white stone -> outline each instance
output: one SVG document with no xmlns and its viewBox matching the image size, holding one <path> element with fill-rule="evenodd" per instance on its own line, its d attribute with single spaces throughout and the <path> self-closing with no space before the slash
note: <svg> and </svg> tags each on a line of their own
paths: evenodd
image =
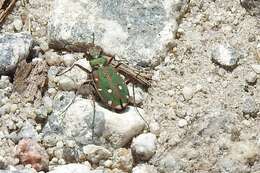
<svg viewBox="0 0 260 173">
<path fill-rule="evenodd" d="M 74 66 L 71 70 L 66 73 L 61 75 L 61 76 L 56 77 L 58 80 L 58 84 L 61 85 L 61 89 L 65 90 L 66 91 L 74 90 L 80 87 L 82 84 L 88 80 L 88 73 L 84 71 L 78 67 L 76 66 Z M 91 68 L 89 62 L 84 59 L 81 59 L 77 61 L 76 60 L 75 64 L 78 64 L 82 66 L 88 70 L 89 71 L 91 71 Z M 63 88 L 63 84 L 64 82 L 65 86 Z M 66 70 L 65 68 L 64 71 Z M 62 81 L 60 81 L 61 79 Z M 62 82 L 62 84 L 60 83 Z M 62 74 L 62 71 L 61 72 Z"/>
<path fill-rule="evenodd" d="M 46 61 L 49 66 L 55 66 L 60 64 L 61 62 L 61 56 L 59 55 L 55 52 L 49 51 L 47 51 L 44 56 Z"/>
<path fill-rule="evenodd" d="M 146 133 L 148 134 L 142 134 L 133 139 L 133 141 L 131 145 L 131 149 L 134 156 L 136 158 L 139 160 L 147 161 L 148 160 L 154 155 L 156 150 L 156 146 L 157 140 L 155 135 L 151 133 Z"/>
<path fill-rule="evenodd" d="M 14 19 L 13 25 L 14 31 L 17 31 L 18 32 L 22 30 L 23 26 L 22 21 L 20 19 L 16 19 L 15 21 Z"/>
<path fill-rule="evenodd" d="M 73 163 L 65 165 L 59 166 L 58 166 L 48 173 L 91 173 L 90 169 L 91 168 L 87 166 L 82 164 L 73 164 L 75 163 L 71 164 Z"/>
<path fill-rule="evenodd" d="M 216 46 L 215 46 L 213 51 L 212 52 L 212 59 L 221 65 L 228 67 L 232 67 L 236 65 L 239 59 L 239 57 L 236 53 L 234 49 L 228 45 L 224 45 L 220 44 Z"/>
<path fill-rule="evenodd" d="M 106 139 L 112 143 L 114 147 L 121 147 L 128 143 L 134 136 L 138 135 L 142 131 L 145 126 L 144 122 L 138 113 L 136 112 L 135 108 L 130 106 L 125 112 L 120 113 L 116 113 L 111 111 L 106 108 L 102 107 L 96 103 L 96 110 L 95 133 L 101 133 Z M 81 134 L 84 130 L 85 132 L 87 127 L 92 123 L 93 111 L 93 101 L 87 99 L 77 98 L 73 104 L 69 107 L 64 117 L 64 128 L 65 132 L 68 136 L 72 136 L 74 134 Z M 144 112 L 140 109 L 139 110 L 144 116 Z M 90 135 L 91 133 L 91 129 L 89 129 Z"/>
<path fill-rule="evenodd" d="M 191 87 L 185 86 L 182 91 L 183 97 L 184 95 L 185 100 L 190 100 L 193 96 L 195 92 L 193 88 Z"/>
<path fill-rule="evenodd" d="M 135 166 L 132 171 L 132 173 L 158 173 L 158 172 L 154 166 L 145 164 L 140 164 L 136 166 Z"/>
<path fill-rule="evenodd" d="M 65 54 L 63 57 L 63 61 L 64 65 L 68 67 L 72 65 L 75 61 L 74 55 L 72 54 Z"/>
<path fill-rule="evenodd" d="M 156 135 L 157 137 L 160 133 L 160 127 L 159 123 L 155 122 L 153 122 L 149 124 L 150 130 L 150 132 Z"/>
<path fill-rule="evenodd" d="M 64 145 L 62 141 L 58 141 L 56 145 L 57 148 L 62 148 Z"/>
<path fill-rule="evenodd" d="M 110 151 L 105 148 L 104 147 L 91 144 L 89 145 L 87 145 L 83 147 L 83 152 L 85 155 L 88 161 L 89 161 L 96 164 L 99 163 L 100 160 L 105 160 L 109 158 L 109 157 L 113 155 L 112 154 Z"/>
<path fill-rule="evenodd" d="M 183 119 L 182 119 L 178 121 L 178 126 L 181 128 L 187 125 L 188 124 L 187 120 Z"/>
<path fill-rule="evenodd" d="M 252 67 L 252 69 L 256 72 L 254 73 L 260 74 L 260 64 L 254 64 L 250 66 Z"/>
<path fill-rule="evenodd" d="M 66 76 L 59 76 L 58 78 L 57 76 L 58 82 L 58 84 L 59 88 L 65 91 L 69 91 L 77 89 L 76 88 L 76 86 L 73 80 L 70 78 Z"/>
</svg>

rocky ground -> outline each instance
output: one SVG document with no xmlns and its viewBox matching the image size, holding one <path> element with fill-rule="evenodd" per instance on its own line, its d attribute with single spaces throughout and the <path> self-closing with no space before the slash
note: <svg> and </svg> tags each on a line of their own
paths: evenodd
<svg viewBox="0 0 260 173">
<path fill-rule="evenodd" d="M 1 28 L 0 43 L 0 64 L 7 66 L 18 65 L 13 83 L 4 74 L 0 81 L 0 172 L 13 172 L 88 173 L 108 172 L 115 173 L 127 172 L 140 173 L 207 173 L 260 173 L 260 87 L 259 83 L 260 67 L 260 2 L 256 0 L 215 1 L 203 0 L 177 1 L 173 0 L 157 1 L 104 1 L 35 0 L 27 1 L 16 1 L 16 5 Z M 153 82 L 147 92 L 138 87 L 136 91 L 136 101 L 143 103 L 139 110 L 149 125 L 149 129 L 132 106 L 122 113 L 115 113 L 96 103 L 96 115 L 94 136 L 92 140 L 93 102 L 89 95 L 89 88 L 81 85 L 89 78 L 86 73 L 76 68 L 64 75 L 57 76 L 58 72 L 77 62 L 89 69 L 89 65 L 79 50 L 75 50 L 80 45 L 91 42 L 93 31 L 96 35 L 95 42 L 106 51 L 129 63 L 129 65 L 153 73 Z M 66 109 L 74 98 L 74 102 Z"/>
</svg>

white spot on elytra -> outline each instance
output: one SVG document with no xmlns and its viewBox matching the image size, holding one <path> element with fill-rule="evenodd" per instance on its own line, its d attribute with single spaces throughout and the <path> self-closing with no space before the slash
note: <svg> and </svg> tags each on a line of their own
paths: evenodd
<svg viewBox="0 0 260 173">
<path fill-rule="evenodd" d="M 95 81 L 98 81 L 100 79 L 96 78 L 95 77 Z"/>
<path fill-rule="evenodd" d="M 100 88 L 98 88 L 98 91 L 102 91 L 102 89 Z"/>
<path fill-rule="evenodd" d="M 117 87 L 121 90 L 122 90 L 122 86 L 120 85 Z"/>
<path fill-rule="evenodd" d="M 112 90 L 110 89 L 107 90 L 108 93 L 112 93 Z"/>
<path fill-rule="evenodd" d="M 112 100 L 108 101 L 108 105 L 112 105 L 112 101 L 110 101 Z"/>
</svg>

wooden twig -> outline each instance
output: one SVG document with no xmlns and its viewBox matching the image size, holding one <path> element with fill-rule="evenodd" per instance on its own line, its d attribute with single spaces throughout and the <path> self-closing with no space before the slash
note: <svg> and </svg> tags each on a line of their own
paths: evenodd
<svg viewBox="0 0 260 173">
<path fill-rule="evenodd" d="M 0 0 L 0 24 L 1 26 L 3 22 L 7 15 L 10 13 L 14 6 L 17 0 Z"/>
</svg>

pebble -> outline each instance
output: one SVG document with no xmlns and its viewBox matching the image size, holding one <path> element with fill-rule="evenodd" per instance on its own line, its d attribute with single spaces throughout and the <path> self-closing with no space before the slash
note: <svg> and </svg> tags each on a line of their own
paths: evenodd
<svg viewBox="0 0 260 173">
<path fill-rule="evenodd" d="M 87 160 L 91 162 L 96 164 L 99 163 L 100 160 L 105 160 L 112 156 L 112 153 L 110 151 L 105 148 L 104 147 L 91 144 L 89 145 L 87 145 L 83 147 L 83 152 L 86 156 Z"/>
<path fill-rule="evenodd" d="M 193 96 L 195 91 L 194 90 L 192 87 L 185 86 L 182 91 L 183 97 L 184 95 L 185 100 L 190 100 Z"/>
<path fill-rule="evenodd" d="M 244 110 L 242 110 L 244 114 L 249 114 L 251 116 L 255 116 L 259 110 L 259 108 L 255 100 L 252 96 L 248 96 L 244 98 L 243 108 L 242 109 Z"/>
<path fill-rule="evenodd" d="M 58 78 L 58 85 L 61 90 L 65 91 L 69 91 L 77 89 L 74 87 L 76 87 L 74 81 L 70 78 L 66 76 L 61 76 L 59 77 Z"/>
<path fill-rule="evenodd" d="M 91 173 L 90 171 L 90 167 L 86 165 L 80 164 L 72 163 L 70 164 L 64 165 L 60 165 L 55 168 L 53 168 L 55 169 L 49 172 L 50 173 Z"/>
<path fill-rule="evenodd" d="M 257 74 L 255 72 L 251 72 L 244 78 L 246 78 L 246 82 L 250 84 L 254 84 L 257 80 Z"/>
<path fill-rule="evenodd" d="M 124 148 L 120 148 L 116 150 L 115 151 L 113 155 L 113 163 L 112 168 L 115 169 L 120 169 L 124 171 L 129 172 L 132 170 L 133 164 L 133 158 L 131 152 L 131 150 Z"/>
<path fill-rule="evenodd" d="M 187 126 L 188 122 L 186 121 L 188 120 L 182 119 L 178 121 L 178 126 L 181 128 L 185 126 Z"/>
<path fill-rule="evenodd" d="M 16 148 L 16 154 L 20 161 L 20 163 L 25 164 L 23 165 L 31 164 L 32 168 L 33 168 L 38 171 L 44 170 L 48 170 L 49 160 L 48 154 L 46 153 L 45 149 L 40 146 L 36 141 L 29 139 L 24 139 L 20 140 L 17 147 Z"/>
<path fill-rule="evenodd" d="M 15 32 L 18 32 L 22 30 L 23 26 L 23 24 L 21 20 L 19 19 L 15 19 L 17 20 L 14 20 L 13 24 L 13 28 Z"/>
<path fill-rule="evenodd" d="M 132 173 L 158 173 L 158 172 L 154 166 L 146 164 L 140 164 L 136 166 L 135 166 L 132 171 Z"/>
<path fill-rule="evenodd" d="M 239 59 L 239 57 L 236 52 L 235 49 L 228 45 L 224 45 L 220 44 L 216 46 L 215 46 L 212 52 L 212 60 L 225 67 L 232 67 L 236 66 Z"/>
<path fill-rule="evenodd" d="M 78 162 L 79 158 L 78 152 L 76 148 L 64 147 L 63 150 L 63 156 L 64 160 L 68 163 Z"/>
<path fill-rule="evenodd" d="M 67 67 L 72 66 L 72 65 L 75 61 L 74 55 L 72 54 L 67 54 L 63 56 L 63 64 Z"/>
<path fill-rule="evenodd" d="M 260 74 L 260 64 L 255 64 L 251 65 L 251 66 L 255 73 Z"/>
<path fill-rule="evenodd" d="M 113 164 L 114 163 L 110 160 L 106 160 L 103 165 L 108 168 L 110 168 Z"/>
<path fill-rule="evenodd" d="M 133 141 L 131 145 L 131 148 L 134 158 L 137 160 L 147 161 L 148 160 L 155 154 L 156 150 L 156 145 L 157 141 L 156 139 L 156 135 L 155 135 L 151 133 L 145 133 L 147 134 L 142 134 L 133 139 Z"/>
<path fill-rule="evenodd" d="M 160 127 L 159 123 L 155 122 L 151 122 L 149 126 L 150 128 L 150 132 L 156 135 L 157 137 L 160 133 Z"/>
<path fill-rule="evenodd" d="M 62 141 L 58 141 L 56 145 L 57 148 L 62 148 L 64 145 Z"/>
<path fill-rule="evenodd" d="M 59 55 L 55 52 L 49 51 L 47 51 L 44 56 L 46 61 L 49 66 L 55 66 L 60 64 L 61 62 L 61 56 Z"/>
</svg>

